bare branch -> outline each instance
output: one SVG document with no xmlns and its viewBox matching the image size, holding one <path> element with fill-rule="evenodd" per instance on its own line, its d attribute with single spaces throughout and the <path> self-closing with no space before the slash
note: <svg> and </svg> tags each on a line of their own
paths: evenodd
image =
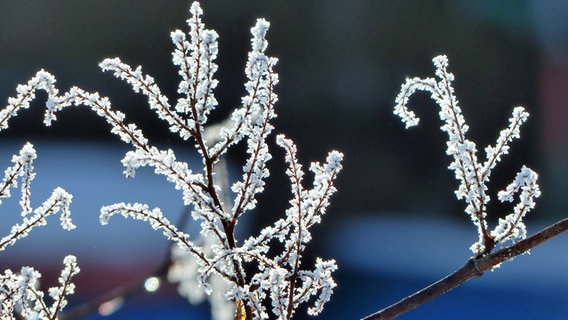
<svg viewBox="0 0 568 320">
<path fill-rule="evenodd" d="M 442 279 L 419 291 L 377 312 L 362 318 L 362 320 L 378 320 L 391 319 L 403 314 L 447 292 L 457 287 L 468 280 L 481 276 L 485 271 L 490 270 L 502 263 L 526 252 L 552 238 L 568 230 L 568 217 L 543 229 L 529 237 L 491 254 L 477 258 L 470 259 L 464 266 Z"/>
</svg>

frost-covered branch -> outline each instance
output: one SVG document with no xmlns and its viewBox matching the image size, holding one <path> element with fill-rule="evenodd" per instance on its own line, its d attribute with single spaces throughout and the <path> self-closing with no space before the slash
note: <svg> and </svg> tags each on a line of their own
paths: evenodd
<svg viewBox="0 0 568 320">
<path fill-rule="evenodd" d="M 34 210 L 33 215 L 24 216 L 22 223 L 14 225 L 8 235 L 0 239 L 0 251 L 4 250 L 8 245 L 12 245 L 19 239 L 26 237 L 33 228 L 46 225 L 47 223 L 46 217 L 61 210 L 61 215 L 60 222 L 63 229 L 70 230 L 74 229 L 75 227 L 71 221 L 70 216 L 69 206 L 73 197 L 61 188 L 56 188 L 48 199 L 40 206 Z"/>
<path fill-rule="evenodd" d="M 535 203 L 534 199 L 540 196 L 540 190 L 537 181 L 537 174 L 533 171 L 524 165 L 521 170 L 517 175 L 514 181 L 504 191 L 500 191 L 498 195 L 500 201 L 504 201 L 513 202 L 513 196 L 521 189 L 521 193 L 519 197 L 519 202 L 514 208 L 514 212 L 508 215 L 503 219 L 499 219 L 499 224 L 491 233 L 491 235 L 497 243 L 509 240 L 522 239 L 526 238 L 526 230 L 525 225 L 521 222 L 526 213 L 535 207 Z"/>
<path fill-rule="evenodd" d="M 0 240 L 0 251 L 4 250 L 8 245 L 14 244 L 17 240 L 26 236 L 32 228 L 46 224 L 46 217 L 61 210 L 61 226 L 68 231 L 75 228 L 71 221 L 69 207 L 73 196 L 61 188 L 56 188 L 48 199 L 40 206 L 34 210 L 31 205 L 31 184 L 36 174 L 34 170 L 33 162 L 37 157 L 36 151 L 31 143 L 26 143 L 17 155 L 13 155 L 11 161 L 13 165 L 5 169 L 4 177 L 0 183 L 0 204 L 2 204 L 2 198 L 11 198 L 11 188 L 16 188 L 20 179 L 21 191 L 20 205 L 23 222 L 12 227 L 11 232 Z M 17 86 L 17 96 L 8 99 L 8 105 L 0 111 L 0 131 L 7 129 L 9 120 L 17 115 L 20 110 L 28 109 L 31 101 L 35 98 L 35 92 L 42 89 L 52 96 L 58 95 L 58 90 L 54 87 L 55 77 L 41 69 L 27 84 Z"/>
<path fill-rule="evenodd" d="M 4 177 L 0 183 L 0 205 L 3 198 L 11 198 L 11 188 L 16 188 L 20 182 L 20 204 L 23 221 L 13 226 L 8 234 L 0 239 L 0 251 L 4 250 L 10 245 L 14 245 L 18 240 L 27 236 L 31 230 L 37 227 L 46 225 L 48 216 L 61 211 L 60 222 L 63 229 L 70 230 L 75 228 L 70 217 L 70 205 L 73 197 L 63 189 L 58 187 L 52 192 L 51 196 L 38 207 L 34 209 L 31 204 L 31 184 L 36 175 L 33 164 L 37 156 L 36 151 L 31 143 L 26 143 L 17 155 L 12 156 L 12 165 L 5 170 Z M 22 267 L 18 275 L 9 269 L 0 274 L 0 315 L 2 319 L 16 319 L 17 313 L 26 318 L 49 319 L 56 319 L 58 314 L 67 304 L 65 296 L 73 293 L 75 287 L 69 279 L 80 271 L 73 256 L 67 256 L 64 261 L 65 266 L 60 279 L 61 287 L 48 290 L 55 303 L 50 308 L 43 300 L 44 294 L 35 287 L 38 280 L 42 274 L 30 267 Z M 49 74 L 42 70 L 26 84 L 17 86 L 17 96 L 8 99 L 8 105 L 0 111 L 0 132 L 8 127 L 8 123 L 11 118 L 16 116 L 20 110 L 29 108 L 29 104 L 35 97 L 35 91 L 39 89 L 44 90 L 50 95 L 57 95 L 58 91 L 54 88 L 55 79 Z"/>
<path fill-rule="evenodd" d="M 9 167 L 5 170 L 4 178 L 0 185 L 0 198 L 9 198 L 11 195 L 10 191 L 11 187 L 17 187 L 17 181 L 18 177 L 21 177 L 21 196 L 20 205 L 22 209 L 21 215 L 25 216 L 31 212 L 32 210 L 30 202 L 30 196 L 31 194 L 30 189 L 31 181 L 35 178 L 35 174 L 33 171 L 33 160 L 37 158 L 36 151 L 30 143 L 28 143 L 20 150 L 19 155 L 13 155 L 12 160 L 13 166 Z M 0 199 L 0 204 L 2 203 Z"/>
<path fill-rule="evenodd" d="M 31 101 L 35 98 L 35 92 L 38 90 L 45 90 L 49 96 L 56 96 L 58 93 L 57 89 L 54 87 L 55 79 L 52 75 L 41 69 L 33 78 L 29 80 L 27 84 L 22 84 L 17 86 L 17 96 L 8 98 L 8 105 L 4 109 L 0 111 L 0 131 L 7 129 L 9 120 L 17 115 L 20 110 L 28 109 Z"/>
<path fill-rule="evenodd" d="M 479 240 L 471 246 L 472 252 L 479 256 L 487 254 L 499 243 L 511 238 L 512 234 L 516 238 L 521 239 L 525 237 L 525 227 L 522 219 L 527 212 L 534 208 L 534 199 L 541 195 L 536 181 L 538 175 L 533 171 L 525 167 L 508 189 L 518 190 L 522 184 L 526 184 L 521 195 L 519 204 L 515 209 L 515 213 L 501 220 L 496 229 L 490 232 L 486 221 L 487 211 L 487 206 L 490 200 L 487 185 L 490 179 L 491 171 L 501 159 L 502 156 L 508 154 L 510 142 L 520 137 L 520 126 L 528 119 L 528 113 L 521 107 L 514 108 L 508 128 L 502 130 L 495 145 L 486 147 L 486 159 L 483 164 L 478 161 L 476 144 L 465 137 L 469 128 L 464 118 L 452 85 L 455 76 L 447 71 L 448 63 L 447 57 L 442 55 L 433 59 L 439 81 L 432 78 L 421 79 L 419 78 L 407 79 L 397 97 L 394 112 L 405 123 L 407 128 L 418 124 L 419 120 L 413 112 L 409 110 L 407 106 L 411 95 L 417 90 L 430 92 L 433 100 L 441 107 L 439 114 L 442 124 L 441 129 L 448 134 L 447 148 L 446 153 L 452 157 L 453 161 L 448 168 L 454 172 L 459 185 L 455 193 L 458 199 L 464 199 L 467 205 L 465 210 L 478 230 Z M 512 201 L 512 193 L 509 191 L 499 196 L 500 201 Z"/>
<path fill-rule="evenodd" d="M 74 86 L 60 95 L 54 76 L 43 70 L 16 89 L 17 93 L 0 112 L 0 132 L 8 127 L 10 119 L 29 107 L 38 89 L 48 93 L 44 122 L 48 127 L 56 122 L 58 113 L 65 109 L 88 107 L 107 122 L 111 132 L 132 148 L 122 158 L 126 178 L 134 178 L 138 169 L 148 166 L 171 183 L 189 209 L 187 216 L 199 223 L 200 231 L 190 235 L 167 219 L 167 212 L 138 203 L 116 203 L 101 207 L 100 222 L 104 225 L 116 214 L 146 223 L 173 244 L 166 261 L 152 274 L 179 283 L 179 292 L 193 302 L 209 299 L 214 319 L 292 319 L 302 303 L 310 316 L 320 314 L 337 286 L 332 275 L 338 268 L 335 260 L 316 257 L 312 266 L 305 261 L 305 249 L 312 239 L 312 227 L 321 222 L 336 190 L 335 182 L 342 168 L 343 153 L 330 151 L 324 163 L 311 163 L 308 176 L 299 160 L 296 143 L 282 135 L 276 136 L 276 144 L 283 149 L 291 191 L 289 206 L 278 220 L 245 239 L 238 239 L 236 229 L 243 214 L 253 214 L 270 173 L 268 163 L 274 157 L 269 146 L 276 116 L 278 75 L 275 69 L 279 59 L 267 55 L 269 21 L 259 18 L 251 29 L 251 45 L 244 70 L 246 79 L 241 100 L 227 119 L 216 124 L 208 123 L 219 104 L 215 96 L 219 34 L 205 27 L 201 5 L 196 1 L 190 6 L 187 32 L 176 30 L 169 35 L 173 44 L 172 61 L 180 78 L 176 98 L 166 97 L 152 76 L 144 73 L 141 66 L 133 67 L 117 57 L 103 60 L 98 67 L 129 84 L 134 92 L 144 95 L 151 110 L 169 126 L 169 131 L 195 148 L 201 158 L 201 168 L 191 170 L 189 163 L 179 160 L 174 150 L 158 148 L 149 141 L 137 125 L 126 120 L 126 115 L 115 108 L 107 97 Z M 468 139 L 469 128 L 455 95 L 453 85 L 454 75 L 448 71 L 447 56 L 433 58 L 436 78 L 411 78 L 402 85 L 394 110 L 408 128 L 419 123 L 418 117 L 408 107 L 411 97 L 417 90 L 429 92 L 440 108 L 441 128 L 448 136 L 446 153 L 453 158 L 448 168 L 454 172 L 458 185 L 454 195 L 466 202 L 465 210 L 478 231 L 478 240 L 470 248 L 474 255 L 465 266 L 436 283 L 364 319 L 385 319 L 395 317 L 532 248 L 568 229 L 568 218 L 527 238 L 523 219 L 535 206 L 535 201 L 540 195 L 538 175 L 524 165 L 509 185 L 496 195 L 501 202 L 515 202 L 512 212 L 501 218 L 492 230 L 486 222 L 492 191 L 487 189 L 492 171 L 508 152 L 512 142 L 520 137 L 520 128 L 529 116 L 523 107 L 514 108 L 508 126 L 500 132 L 495 143 L 484 148 L 485 158 L 480 161 L 476 143 Z M 22 267 L 19 274 L 7 269 L 0 276 L 0 315 L 2 319 L 13 319 L 17 314 L 27 318 L 49 319 L 66 318 L 60 312 L 67 304 L 66 297 L 74 292 L 73 277 L 80 271 L 74 256 L 66 256 L 58 285 L 48 290 L 52 303 L 44 301 L 45 293 L 36 287 L 41 274 L 31 267 Z M 35 176 L 33 165 L 37 153 L 29 142 L 14 156 L 0 183 L 0 202 L 19 186 L 22 222 L 13 226 L 9 234 L 0 240 L 0 251 L 24 237 L 35 227 L 46 224 L 46 217 L 61 211 L 61 224 L 64 229 L 74 229 L 68 214 L 72 196 L 58 187 L 40 207 L 32 208 L 30 187 Z M 239 143 L 246 144 L 246 155 L 239 178 L 231 185 L 223 169 L 226 152 Z M 66 315 L 70 318 L 90 312 L 109 299 L 125 297 L 143 287 L 140 282 L 131 287 L 120 288 Z"/>
<path fill-rule="evenodd" d="M 446 293 L 469 279 L 480 276 L 487 270 L 492 270 L 503 262 L 527 252 L 532 248 L 561 233 L 568 230 L 568 219 L 563 220 L 526 238 L 526 229 L 522 219 L 535 205 L 535 199 L 541 195 L 537 181 L 538 175 L 524 165 L 513 182 L 504 190 L 498 193 L 498 199 L 502 202 L 513 202 L 515 194 L 520 192 L 518 203 L 514 208 L 514 212 L 500 219 L 496 228 L 489 233 L 486 219 L 487 211 L 486 207 L 490 199 L 487 186 L 492 170 L 500 160 L 502 156 L 507 154 L 512 140 L 520 137 L 519 128 L 529 117 L 522 107 L 516 107 L 510 119 L 508 128 L 502 130 L 495 145 L 486 147 L 486 159 L 484 163 L 478 163 L 476 144 L 466 138 L 468 127 L 458 105 L 451 83 L 455 77 L 447 71 L 448 62 L 446 56 L 439 56 L 433 59 L 439 81 L 431 78 L 423 79 L 407 79 L 397 97 L 394 113 L 402 119 L 407 128 L 418 124 L 418 119 L 414 113 L 407 108 L 410 96 L 417 90 L 428 91 L 441 109 L 439 114 L 443 124 L 441 129 L 448 134 L 447 154 L 454 158 L 448 169 L 455 172 L 456 178 L 460 183 L 456 192 L 458 199 L 464 199 L 467 205 L 466 209 L 479 233 L 479 241 L 472 245 L 471 249 L 475 255 L 461 268 L 446 277 L 384 309 L 362 319 L 367 320 L 392 319 L 417 307 L 440 295 Z M 497 244 L 501 244 L 509 240 L 515 243 L 495 252 L 491 252 Z"/>
<path fill-rule="evenodd" d="M 59 278 L 59 286 L 49 288 L 48 293 L 53 302 L 50 307 L 44 300 L 45 293 L 37 288 L 41 274 L 31 267 L 22 267 L 20 273 L 17 274 L 8 269 L 4 271 L 4 274 L 0 274 L 0 315 L 2 319 L 17 319 L 15 315 L 16 313 L 28 319 L 41 319 L 54 320 L 58 318 L 58 315 L 67 304 L 66 296 L 73 294 L 76 286 L 72 283 L 72 278 L 80 272 L 80 268 L 77 264 L 75 256 L 69 255 L 65 257 L 63 262 L 64 266 Z"/>
<path fill-rule="evenodd" d="M 329 204 L 330 197 L 336 190 L 333 184 L 341 168 L 342 153 L 331 151 L 325 164 L 313 163 L 310 169 L 314 174 L 313 186 L 309 191 L 302 188 L 303 173 L 296 157 L 296 147 L 292 141 L 279 135 L 277 141 L 286 151 L 293 196 L 284 218 L 262 230 L 261 234 L 243 240 L 241 245 L 234 235 L 239 217 L 257 207 L 257 195 L 264 191 L 266 178 L 270 175 L 267 165 L 272 156 L 267 143 L 274 128 L 272 121 L 276 116 L 275 107 L 278 100 L 275 88 L 279 81 L 275 68 L 278 60 L 267 55 L 268 42 L 266 38 L 270 23 L 260 18 L 251 29 L 251 47 L 245 67 L 246 82 L 241 103 L 221 126 L 212 126 L 219 135 L 212 138 L 208 131 L 208 118 L 218 105 L 214 92 L 218 82 L 214 77 L 217 69 L 218 37 L 217 32 L 205 28 L 202 9 L 197 1 L 190 6 L 189 33 L 177 30 L 170 34 L 174 47 L 172 60 L 181 78 L 178 88 L 179 99 L 172 105 L 151 76 L 143 74 L 141 66 L 133 68 L 118 58 L 105 59 L 100 65 L 102 71 L 112 71 L 114 76 L 129 83 L 134 91 L 146 96 L 150 108 L 169 125 L 170 131 L 184 140 L 191 141 L 202 158 L 203 169 L 199 171 L 190 170 L 188 163 L 178 160 L 173 149 L 161 150 L 151 144 L 136 124 L 126 122 L 126 115 L 114 108 L 107 97 L 75 87 L 60 95 L 55 85 L 55 77 L 42 70 L 25 86 L 18 87 L 19 97 L 10 101 L 13 110 L 28 106 L 36 90 L 46 90 L 48 97 L 44 123 L 49 126 L 57 119 L 57 112 L 70 107 L 85 106 L 93 110 L 111 126 L 111 131 L 132 147 L 122 159 L 125 177 L 133 178 L 139 168 L 149 166 L 173 184 L 174 188 L 181 191 L 184 204 L 192 207 L 191 216 L 200 223 L 201 232 L 192 238 L 169 221 L 159 208 L 149 209 L 147 205 L 118 203 L 105 206 L 101 209 L 100 223 L 106 224 L 111 216 L 117 213 L 146 222 L 176 244 L 176 255 L 192 262 L 174 266 L 185 266 L 187 272 L 194 275 L 200 288 L 190 288 L 210 294 L 213 290 L 222 290 L 221 295 L 230 301 L 238 317 L 245 319 L 265 319 L 272 318 L 291 319 L 299 304 L 314 300 L 314 304 L 307 313 L 318 314 L 329 299 L 335 285 L 331 274 L 337 267 L 334 260 L 325 261 L 318 258 L 313 270 L 303 269 L 302 257 L 306 245 L 312 240 L 309 228 L 320 221 Z M 232 184 L 233 199 L 227 200 L 222 197 L 223 189 L 215 169 L 228 149 L 241 141 L 247 145 L 247 158 L 244 162 L 241 179 Z M 280 241 L 283 245 L 280 253 L 271 245 Z M 266 300 L 271 301 L 272 309 L 266 311 Z M 28 198 L 24 194 L 22 203 Z"/>
<path fill-rule="evenodd" d="M 36 151 L 31 143 L 28 143 L 23 146 L 18 155 L 12 155 L 12 165 L 5 170 L 4 177 L 0 185 L 0 204 L 2 204 L 2 198 L 7 198 L 11 197 L 11 193 L 10 189 L 17 187 L 19 179 L 21 186 L 21 196 L 20 203 L 23 222 L 12 227 L 9 234 L 0 239 L 0 251 L 3 251 L 8 245 L 12 245 L 19 239 L 26 237 L 33 228 L 47 224 L 46 217 L 61 211 L 61 226 L 67 230 L 71 230 L 75 228 L 70 218 L 70 212 L 69 207 L 73 196 L 61 188 L 57 188 L 53 191 L 51 196 L 40 206 L 35 209 L 32 208 L 30 200 L 31 196 L 31 184 L 36 174 L 34 171 L 33 163 L 37 156 Z M 49 83 L 53 83 L 54 79 L 46 75 L 45 71 L 41 71 L 26 85 L 22 85 L 18 86 L 18 97 L 9 99 L 9 105 L 0 112 L 5 117 L 4 120 L 5 127 L 1 127 L 0 130 L 7 128 L 7 120 L 11 117 L 17 115 L 17 110 L 28 107 L 30 100 L 26 97 L 35 97 L 34 88 L 44 88 L 49 87 Z"/>
</svg>

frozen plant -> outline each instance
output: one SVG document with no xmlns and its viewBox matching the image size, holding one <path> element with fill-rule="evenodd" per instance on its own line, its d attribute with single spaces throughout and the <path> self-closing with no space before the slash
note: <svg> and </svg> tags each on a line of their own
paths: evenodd
<svg viewBox="0 0 568 320">
<path fill-rule="evenodd" d="M 1 319 L 20 319 L 14 316 L 14 312 L 27 319 L 45 319 L 54 320 L 67 304 L 66 296 L 74 293 L 75 286 L 70 279 L 79 273 L 80 269 L 77 264 L 75 256 L 69 255 L 64 258 L 64 267 L 58 279 L 59 286 L 49 288 L 48 293 L 53 301 L 50 307 L 44 300 L 44 292 L 36 288 L 42 275 L 32 267 L 22 267 L 20 273 L 16 274 L 9 270 L 5 270 L 4 274 L 0 274 L 0 311 Z"/>
<path fill-rule="evenodd" d="M 74 87 L 62 94 L 56 89 L 54 77 L 42 70 L 34 77 L 39 83 L 18 90 L 19 98 L 29 99 L 37 89 L 45 90 L 48 95 L 45 124 L 49 126 L 55 121 L 57 112 L 67 107 L 84 105 L 92 109 L 111 125 L 111 131 L 133 147 L 122 160 L 126 177 L 134 177 L 137 169 L 147 166 L 152 167 L 156 174 L 162 175 L 180 191 L 185 205 L 192 206 L 191 216 L 201 224 L 200 236 L 208 241 L 189 235 L 168 220 L 159 208 L 151 208 L 142 203 L 116 203 L 101 208 L 100 222 L 106 225 L 115 214 L 148 222 L 152 228 L 160 231 L 181 250 L 191 254 L 196 264 L 198 287 L 189 287 L 188 290 L 202 290 L 207 294 L 224 286 L 212 285 L 213 277 L 222 279 L 228 289 L 221 293 L 235 306 L 236 319 L 291 319 L 300 303 L 313 302 L 307 313 L 314 315 L 320 313 L 336 285 L 331 275 L 337 268 L 335 261 L 317 258 L 313 269 L 305 269 L 303 258 L 305 247 L 312 238 L 309 228 L 320 222 L 329 204 L 330 197 L 336 190 L 333 183 L 342 167 L 342 153 L 335 151 L 329 152 L 325 163 L 312 163 L 310 170 L 314 175 L 311 189 L 304 186 L 304 172 L 296 156 L 296 145 L 281 134 L 276 140 L 286 153 L 292 196 L 284 217 L 249 238 L 238 241 L 234 234 L 239 218 L 256 207 L 258 194 L 264 191 L 265 180 L 269 175 L 266 163 L 272 158 L 267 141 L 274 128 L 271 122 L 276 116 L 274 108 L 278 98 L 275 92 L 278 76 L 274 69 L 278 59 L 266 55 L 269 22 L 260 18 L 251 30 L 252 36 L 251 47 L 245 69 L 247 81 L 241 103 L 230 116 L 230 125 L 220 129 L 216 143 L 209 144 L 205 134 L 209 115 L 218 105 L 214 92 L 218 82 L 215 78 L 218 34 L 214 31 L 206 29 L 202 19 L 202 9 L 197 1 L 190 7 L 189 32 L 175 31 L 170 35 L 175 48 L 171 59 L 179 69 L 180 82 L 178 88 L 179 97 L 174 104 L 163 94 L 152 77 L 143 73 L 141 67 L 133 68 L 118 58 L 106 59 L 100 63 L 100 68 L 129 83 L 134 91 L 146 96 L 150 107 L 159 118 L 167 122 L 172 133 L 193 144 L 202 158 L 203 169 L 199 172 L 192 171 L 187 163 L 177 159 L 173 149 L 163 150 L 152 145 L 136 125 L 125 121 L 125 115 L 113 108 L 108 98 Z M 234 195 L 232 204 L 223 203 L 222 192 L 215 173 L 215 167 L 228 149 L 241 141 L 246 143 L 248 156 L 242 169 L 242 177 L 230 187 Z M 11 107 L 15 110 L 21 107 L 16 101 Z"/>
<path fill-rule="evenodd" d="M 31 230 L 36 227 L 46 225 L 48 216 L 61 211 L 60 223 L 63 228 L 70 231 L 75 228 L 71 220 L 69 207 L 73 196 L 60 187 L 54 189 L 51 196 L 38 207 L 33 209 L 31 203 L 31 183 L 35 176 L 33 163 L 37 156 L 36 151 L 31 143 L 26 143 L 17 154 L 12 156 L 12 166 L 5 169 L 4 176 L 0 184 L 0 205 L 3 198 L 11 198 L 11 188 L 17 188 L 19 182 L 21 196 L 19 201 L 21 209 L 22 222 L 13 226 L 8 234 L 0 239 L 0 251 L 4 251 L 9 246 L 28 235 Z M 0 319 L 16 319 L 15 314 L 29 318 L 33 316 L 42 319 L 55 319 L 67 303 L 65 296 L 73 293 L 74 285 L 70 279 L 80 271 L 74 256 L 68 255 L 64 260 L 64 268 L 59 279 L 60 287 L 49 288 L 49 294 L 53 300 L 53 304 L 49 307 L 44 301 L 44 293 L 36 287 L 41 274 L 32 267 L 22 267 L 19 273 L 15 273 L 7 268 L 0 276 Z M 8 127 L 8 121 L 17 114 L 19 110 L 28 108 L 31 100 L 35 97 L 34 92 L 38 88 L 49 90 L 46 84 L 55 81 L 44 72 L 40 72 L 25 85 L 21 85 L 17 87 L 18 97 L 9 99 L 8 106 L 0 111 L 0 132 Z"/>
<path fill-rule="evenodd" d="M 466 206 L 465 210 L 478 230 L 479 240 L 469 248 L 477 257 L 489 254 L 496 245 L 508 241 L 522 240 L 527 236 L 523 218 L 535 205 L 534 199 L 541 195 L 537 181 L 538 174 L 524 166 L 510 185 L 505 190 L 498 193 L 498 199 L 502 202 L 508 201 L 512 202 L 516 193 L 520 192 L 518 203 L 514 208 L 513 212 L 500 219 L 498 224 L 492 231 L 488 231 L 488 225 L 486 221 L 487 211 L 487 206 L 490 200 L 487 185 L 490 179 L 491 171 L 508 151 L 511 141 L 520 137 L 520 126 L 528 119 L 528 114 L 522 106 L 514 108 L 508 127 L 502 130 L 495 145 L 485 147 L 485 162 L 480 162 L 477 157 L 477 145 L 465 137 L 469 128 L 464 119 L 452 86 L 454 75 L 447 71 L 448 61 L 447 56 L 441 55 L 433 59 L 438 79 L 430 78 L 417 78 L 407 79 L 396 99 L 395 114 L 399 116 L 408 128 L 418 124 L 419 120 L 414 113 L 407 108 L 410 96 L 417 90 L 430 92 L 432 98 L 440 107 L 439 117 L 443 123 L 441 129 L 448 134 L 447 148 L 446 153 L 454 159 L 448 168 L 454 172 L 459 185 L 455 193 L 458 199 L 464 199 Z"/>
<path fill-rule="evenodd" d="M 68 231 L 76 228 L 71 221 L 69 207 L 73 196 L 61 188 L 56 188 L 48 199 L 39 207 L 33 210 L 30 202 L 31 192 L 30 187 L 35 175 L 33 163 L 37 156 L 36 151 L 31 143 L 26 143 L 17 155 L 13 155 L 11 161 L 13 165 L 5 169 L 4 177 L 0 183 L 0 204 L 2 204 L 2 198 L 11 198 L 11 188 L 17 188 L 19 179 L 21 194 L 20 203 L 23 222 L 12 227 L 11 232 L 0 240 L 0 251 L 4 250 L 8 245 L 12 245 L 19 239 L 27 236 L 34 227 L 41 226 L 47 223 L 45 219 L 48 215 L 54 214 L 61 210 L 61 226 Z M 29 104 L 35 97 L 35 91 L 40 89 L 56 96 L 57 92 L 52 92 L 55 79 L 45 71 L 40 71 L 26 84 L 17 86 L 17 96 L 8 99 L 8 105 L 0 111 L 0 131 L 7 129 L 9 120 L 17 115 L 20 110 L 29 108 Z"/>
<path fill-rule="evenodd" d="M 537 181 L 538 175 L 524 165 L 513 180 L 504 190 L 497 193 L 498 199 L 502 202 L 514 202 L 515 194 L 519 193 L 517 203 L 511 213 L 500 219 L 496 227 L 490 232 L 486 219 L 488 206 L 490 199 L 487 186 L 493 169 L 510 148 L 509 144 L 520 136 L 519 128 L 528 119 L 528 113 L 521 107 L 514 108 L 508 127 L 501 131 L 495 145 L 486 146 L 484 163 L 477 159 L 477 145 L 466 138 L 468 128 L 454 93 L 452 82 L 454 78 L 453 74 L 447 71 L 448 61 L 447 56 L 441 55 L 433 59 L 438 79 L 430 78 L 418 78 L 406 79 L 395 101 L 394 113 L 399 116 L 408 128 L 417 125 L 419 120 L 407 106 L 412 95 L 417 90 L 429 92 L 432 98 L 440 107 L 439 117 L 442 121 L 441 129 L 448 134 L 446 153 L 454 159 L 448 168 L 454 172 L 459 184 L 455 193 L 458 199 L 464 199 L 466 206 L 465 210 L 478 230 L 479 240 L 469 248 L 474 254 L 465 265 L 430 285 L 384 308 L 362 318 L 362 320 L 374 320 L 393 319 L 447 292 L 473 278 L 481 276 L 488 270 L 493 270 L 503 262 L 525 253 L 548 240 L 568 230 L 568 218 L 563 219 L 527 237 L 526 230 L 523 219 L 528 212 L 535 207 L 535 199 L 541 195 Z M 499 250 L 492 250 L 499 246 Z"/>
</svg>

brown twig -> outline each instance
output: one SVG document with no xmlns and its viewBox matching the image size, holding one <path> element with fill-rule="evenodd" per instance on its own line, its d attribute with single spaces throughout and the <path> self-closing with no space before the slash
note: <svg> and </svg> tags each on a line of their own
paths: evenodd
<svg viewBox="0 0 568 320">
<path fill-rule="evenodd" d="M 362 320 L 376 320 L 391 319 L 403 314 L 447 292 L 460 285 L 466 281 L 481 276 L 485 271 L 490 270 L 501 263 L 525 252 L 562 233 L 568 229 L 568 217 L 543 229 L 529 237 L 491 254 L 470 259 L 464 266 L 442 279 L 419 291 L 377 312 L 362 318 Z"/>
</svg>

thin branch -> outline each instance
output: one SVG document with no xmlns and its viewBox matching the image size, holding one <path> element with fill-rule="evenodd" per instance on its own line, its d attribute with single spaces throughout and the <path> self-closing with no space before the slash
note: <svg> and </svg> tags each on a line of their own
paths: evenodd
<svg viewBox="0 0 568 320">
<path fill-rule="evenodd" d="M 75 307 L 68 311 L 61 313 L 58 318 L 61 320 L 70 320 L 79 319 L 88 315 L 98 312 L 100 306 L 107 302 L 122 298 L 124 300 L 126 300 L 137 295 L 145 290 L 145 283 L 148 278 L 155 277 L 162 279 L 166 277 L 172 264 L 171 253 L 171 247 L 177 244 L 172 242 L 168 247 L 168 249 L 160 265 L 152 272 L 138 281 L 128 286 L 119 286 L 102 295 Z M 185 207 L 176 225 L 182 230 L 186 225 L 190 216 L 188 207 Z"/>
<path fill-rule="evenodd" d="M 457 287 L 466 281 L 481 276 L 485 271 L 490 270 L 501 263 L 526 252 L 548 240 L 568 230 L 568 217 L 543 229 L 529 237 L 500 250 L 488 255 L 470 259 L 464 266 L 437 282 L 377 312 L 362 318 L 362 320 L 378 320 L 391 319 L 403 314 Z"/>
</svg>

